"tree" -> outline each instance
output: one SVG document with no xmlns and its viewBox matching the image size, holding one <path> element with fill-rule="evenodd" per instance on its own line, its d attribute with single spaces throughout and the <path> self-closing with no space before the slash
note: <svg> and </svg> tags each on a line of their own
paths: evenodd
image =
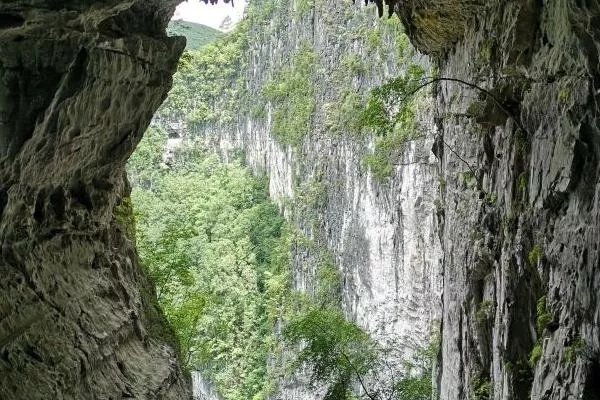
<svg viewBox="0 0 600 400">
<path fill-rule="evenodd" d="M 131 181 L 140 183 L 131 192 L 136 219 L 137 235 L 136 239 L 141 261 L 155 282 L 160 303 L 168 319 L 177 333 L 181 345 L 184 367 L 188 369 L 200 369 L 215 385 L 220 394 L 227 400 L 265 399 L 273 386 L 270 382 L 267 359 L 274 341 L 273 326 L 289 289 L 287 274 L 289 246 L 285 221 L 268 197 L 266 180 L 254 177 L 238 160 L 226 165 L 197 143 L 189 143 L 177 154 L 171 166 L 151 175 L 146 169 L 156 168 L 154 163 L 143 164 L 153 159 L 147 145 L 157 138 L 151 135 L 140 146 L 142 154 L 132 160 L 130 171 Z"/>
<path fill-rule="evenodd" d="M 430 400 L 432 396 L 432 360 L 437 354 L 437 345 L 436 341 L 425 347 L 417 350 L 413 359 L 405 363 L 402 367 L 391 364 L 383 355 L 390 354 L 389 349 L 381 349 L 361 328 L 346 319 L 338 308 L 313 308 L 292 318 L 283 331 L 284 338 L 291 346 L 300 348 L 294 366 L 297 371 L 302 367 L 309 367 L 313 384 L 327 387 L 324 400 L 349 400 L 359 398 L 374 400 Z"/>
</svg>

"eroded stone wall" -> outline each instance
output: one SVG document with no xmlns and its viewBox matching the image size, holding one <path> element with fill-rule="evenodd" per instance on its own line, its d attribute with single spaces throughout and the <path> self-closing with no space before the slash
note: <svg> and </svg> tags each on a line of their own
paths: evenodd
<svg viewBox="0 0 600 400">
<path fill-rule="evenodd" d="M 600 256 L 598 248 L 600 228 L 599 185 L 600 126 L 598 122 L 600 77 L 600 4 L 596 1 L 520 1 L 461 2 L 475 18 L 454 28 L 457 34 L 441 45 L 434 38 L 437 28 L 435 15 L 428 23 L 412 18 L 411 34 L 422 51 L 439 55 L 441 77 L 457 78 L 480 88 L 454 81 L 440 81 L 438 96 L 438 119 L 443 143 L 438 154 L 441 162 L 443 189 L 441 232 L 444 251 L 443 330 L 439 388 L 442 399 L 600 399 L 600 297 Z M 413 16 L 427 12 L 426 2 L 415 2 L 401 12 Z M 437 6 L 454 8 L 460 1 L 437 2 Z"/>
<path fill-rule="evenodd" d="M 58 2 L 39 0 L 27 2 L 7 0 L 0 5 L 0 237 L 0 399 L 180 399 L 189 398 L 188 388 L 176 360 L 176 344 L 154 299 L 154 290 L 140 267 L 131 238 L 131 221 L 124 164 L 170 87 L 171 77 L 184 44 L 182 39 L 165 37 L 164 29 L 177 1 L 76 1 Z"/>
</svg>

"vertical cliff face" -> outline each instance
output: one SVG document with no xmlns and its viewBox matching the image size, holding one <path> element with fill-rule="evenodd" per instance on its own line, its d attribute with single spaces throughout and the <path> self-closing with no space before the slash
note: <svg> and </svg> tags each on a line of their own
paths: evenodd
<svg viewBox="0 0 600 400">
<path fill-rule="evenodd" d="M 175 1 L 69 1 L 60 3 L 39 0 L 34 2 L 4 1 L 0 6 L 0 201 L 1 230 L 0 287 L 0 399 L 50 399 L 187 398 L 188 392 L 176 361 L 175 347 L 168 341 L 171 334 L 154 300 L 154 290 L 140 269 L 130 234 L 131 224 L 123 165 L 168 91 L 178 57 L 184 46 L 183 40 L 165 37 L 164 28 L 175 7 Z"/>
<path fill-rule="evenodd" d="M 598 153 L 599 3 L 578 1 L 429 1 L 392 2 L 414 45 L 437 61 L 439 71 L 435 86 L 435 112 L 421 107 L 418 116 L 420 131 L 430 134 L 402 146 L 389 177 L 382 183 L 365 166 L 364 155 L 376 146 L 372 138 L 332 135 L 341 119 L 332 118 L 331 109 L 343 109 L 349 103 L 337 101 L 343 83 L 335 80 L 345 55 L 354 54 L 369 64 L 346 73 L 356 94 L 402 72 L 403 61 L 389 41 L 386 54 L 368 52 L 368 31 L 353 32 L 351 20 L 337 4 L 296 2 L 250 30 L 252 53 L 244 80 L 254 102 L 234 124 L 209 122 L 197 130 L 213 139 L 222 151 L 243 147 L 248 164 L 270 176 L 272 194 L 286 205 L 286 199 L 309 199 L 318 211 L 311 215 L 296 203 L 286 211 L 308 237 L 326 245 L 343 273 L 343 305 L 348 314 L 380 339 L 402 338 L 400 344 L 410 343 L 409 337 L 422 334 L 434 315 L 424 315 L 423 310 L 435 310 L 435 263 L 443 260 L 443 316 L 438 388 L 441 399 L 532 399 L 598 398 L 599 361 L 598 238 Z M 288 104 L 264 88 L 306 48 L 318 62 L 311 64 L 303 86 L 314 101 L 309 133 L 283 138 L 277 126 L 283 118 L 274 103 Z M 295 287 L 310 291 L 314 284 L 315 271 L 301 265 L 310 258 L 310 249 L 297 249 Z M 270 100 L 261 109 L 260 96 Z M 287 393 L 298 393 L 301 382 Z M 428 153 L 433 147 L 437 161 Z"/>
<path fill-rule="evenodd" d="M 600 128 L 598 124 L 600 5 L 597 1 L 518 1 L 458 2 L 412 2 L 396 6 L 419 48 L 440 58 L 440 77 L 457 78 L 470 84 L 442 80 L 438 90 L 439 125 L 444 145 L 439 152 L 443 189 L 443 223 L 440 231 L 444 253 L 443 327 L 440 387 L 441 399 L 534 399 L 599 398 L 600 346 L 599 252 L 598 164 Z M 462 6 L 464 19 L 472 17 L 466 25 L 456 25 L 452 35 L 440 35 L 442 19 Z"/>
<path fill-rule="evenodd" d="M 329 256 L 341 274 L 341 304 L 347 315 L 386 347 L 394 349 L 391 363 L 410 357 L 414 349 L 427 343 L 434 321 L 440 317 L 441 249 L 436 231 L 437 163 L 431 150 L 437 129 L 433 116 L 433 98 L 426 92 L 415 104 L 415 130 L 405 142 L 386 153 L 389 170 L 379 177 L 364 161 L 375 152 L 375 136 L 350 132 L 347 121 L 355 117 L 370 90 L 404 73 L 411 64 L 429 68 L 428 60 L 411 47 L 398 22 L 378 20 L 376 8 L 333 1 L 294 1 L 286 5 L 271 1 L 254 1 L 248 22 L 248 51 L 244 56 L 241 94 L 232 118 L 182 124 L 177 119 L 170 125 L 177 131 L 204 137 L 226 157 L 242 149 L 247 164 L 260 174 L 266 173 L 269 178 L 271 196 L 280 203 L 288 219 L 295 223 L 306 240 L 293 249 L 293 279 L 295 289 L 314 292 L 319 277 L 318 264 Z M 278 396 L 283 399 L 308 399 L 314 396 L 300 376 L 286 381 Z M 305 118 L 301 115 L 304 106 L 308 112 Z M 266 14 L 257 17 L 254 12 Z"/>
</svg>

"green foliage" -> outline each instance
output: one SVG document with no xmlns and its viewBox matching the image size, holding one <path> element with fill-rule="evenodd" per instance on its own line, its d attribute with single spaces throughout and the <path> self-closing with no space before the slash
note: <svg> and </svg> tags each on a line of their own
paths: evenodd
<svg viewBox="0 0 600 400">
<path fill-rule="evenodd" d="M 341 302 L 341 282 L 339 270 L 333 261 L 331 254 L 326 252 L 319 261 L 316 271 L 317 287 L 314 302 L 324 307 L 337 307 Z"/>
<path fill-rule="evenodd" d="M 225 123 L 233 121 L 234 111 L 239 109 L 242 98 L 242 90 L 244 82 L 239 73 L 243 65 L 245 53 L 248 47 L 248 21 L 242 21 L 228 34 L 220 36 L 212 42 L 197 50 L 187 50 L 181 57 L 178 70 L 174 77 L 174 83 L 167 99 L 160 109 L 159 114 L 164 117 L 169 117 L 186 121 L 193 128 L 197 128 L 208 122 L 218 122 Z"/>
<path fill-rule="evenodd" d="M 380 48 L 383 42 L 382 34 L 382 30 L 380 26 L 376 25 L 371 29 L 367 32 L 366 41 L 367 48 L 369 52 L 374 52 Z"/>
<path fill-rule="evenodd" d="M 124 197 L 119 204 L 115 206 L 113 212 L 115 216 L 115 220 L 119 226 L 123 229 L 123 231 L 128 238 L 135 241 L 135 223 L 131 201 L 130 197 Z"/>
<path fill-rule="evenodd" d="M 492 398 L 492 386 L 491 382 L 489 378 L 481 378 L 474 381 L 472 395 L 470 396 L 471 400 L 488 400 Z"/>
<path fill-rule="evenodd" d="M 351 75 L 358 75 L 363 74 L 367 72 L 367 68 L 365 62 L 361 56 L 357 54 L 348 53 L 341 58 L 340 67 L 344 69 L 345 73 Z"/>
<path fill-rule="evenodd" d="M 295 18 L 298 19 L 302 18 L 305 15 L 313 8 L 315 4 L 315 0 L 298 0 L 300 1 L 294 2 L 296 8 L 295 9 Z"/>
<path fill-rule="evenodd" d="M 585 348 L 586 344 L 585 340 L 578 336 L 571 341 L 569 345 L 565 347 L 564 352 L 564 361 L 568 364 L 575 362 L 576 358 L 581 355 Z"/>
<path fill-rule="evenodd" d="M 318 308 L 310 307 L 294 316 L 283 331 L 284 339 L 291 345 L 300 348 L 295 364 L 295 368 L 308 367 L 313 383 L 326 386 L 327 390 L 324 400 L 344 400 L 356 399 L 360 392 L 368 393 L 367 398 L 386 399 L 398 398 L 404 400 L 430 400 L 432 396 L 432 364 L 438 353 L 439 343 L 437 339 L 432 340 L 428 346 L 417 349 L 412 359 L 405 362 L 402 374 L 387 362 L 384 357 L 391 351 L 379 348 L 367 334 L 355 324 L 346 320 L 340 310 L 333 306 L 323 306 Z M 400 374 L 400 379 L 396 382 L 392 382 L 389 387 L 383 387 L 378 375 L 378 370 L 383 370 L 385 374 Z M 360 386 L 359 392 L 355 391 Z"/>
<path fill-rule="evenodd" d="M 529 362 L 532 367 L 536 367 L 535 366 L 541 357 L 542 355 L 542 346 L 540 342 L 541 341 L 537 341 L 532 350 L 530 353 Z"/>
<path fill-rule="evenodd" d="M 137 245 L 141 260 L 155 283 L 160 304 L 178 336 L 185 368 L 201 369 L 214 383 L 225 400 L 265 399 L 273 386 L 267 367 L 267 358 L 273 343 L 273 325 L 284 309 L 289 286 L 288 271 L 289 244 L 287 228 L 275 205 L 268 200 L 265 180 L 255 178 L 237 162 L 225 164 L 196 145 L 185 150 L 176 158 L 173 166 L 156 174 L 149 186 L 133 188 L 132 196 L 137 222 Z M 135 182 L 138 170 L 134 168 L 129 172 Z"/>
<path fill-rule="evenodd" d="M 367 154 L 363 156 L 362 163 L 366 167 L 372 172 L 376 179 L 382 181 L 392 175 L 393 169 L 389 156 L 387 154 L 380 152 L 372 154 Z"/>
<path fill-rule="evenodd" d="M 405 364 L 406 370 L 403 376 L 396 385 L 396 390 L 401 400 L 428 400 L 432 399 L 433 393 L 432 383 L 433 375 L 433 360 L 437 357 L 439 350 L 439 338 L 435 335 L 430 341 L 428 345 L 417 350 L 413 360 Z"/>
<path fill-rule="evenodd" d="M 197 50 L 219 38 L 218 37 L 224 35 L 220 31 L 204 25 L 182 20 L 171 20 L 167 28 L 167 33 L 171 36 L 182 36 L 186 37 L 187 41 L 186 49 L 191 50 Z"/>
<path fill-rule="evenodd" d="M 361 128 L 359 118 L 359 113 L 356 111 L 363 108 L 363 98 L 358 92 L 353 89 L 346 88 L 341 90 L 337 97 L 333 102 L 326 103 L 322 106 L 325 113 L 325 127 L 328 133 L 333 134 L 340 134 L 345 132 L 358 137 Z"/>
<path fill-rule="evenodd" d="M 425 71 L 419 66 L 413 64 L 408 67 L 406 74 L 390 81 L 372 90 L 367 100 L 366 106 L 359 118 L 359 126 L 368 130 L 376 136 L 375 145 L 372 153 L 366 155 L 363 159 L 363 164 L 370 169 L 376 178 L 382 180 L 390 176 L 393 171 L 393 160 L 399 158 L 404 144 L 417 136 L 415 117 L 415 92 L 420 85 L 420 81 Z"/>
<path fill-rule="evenodd" d="M 535 244 L 528 254 L 528 260 L 531 265 L 536 264 L 543 254 L 543 251 L 540 245 L 536 244 Z"/>
<path fill-rule="evenodd" d="M 341 312 L 334 308 L 322 309 L 314 308 L 292 319 L 284 329 L 283 334 L 286 341 L 295 346 L 302 346 L 297 358 L 298 366 L 305 365 L 310 368 L 313 382 L 327 385 L 328 389 L 323 400 L 344 400 L 353 398 L 350 387 L 356 374 L 366 374 L 374 361 L 373 344 L 368 336 L 354 324 L 346 320 Z"/>
<path fill-rule="evenodd" d="M 493 315 L 494 306 L 494 302 L 488 299 L 481 302 L 478 306 L 476 313 L 476 319 L 480 324 L 485 323 L 489 321 Z"/>
<path fill-rule="evenodd" d="M 135 152 L 130 157 L 127 168 L 130 182 L 133 187 L 140 186 L 138 187 L 150 188 L 153 182 L 160 173 L 162 158 L 162 153 L 167 137 L 167 133 L 157 127 L 151 127 L 145 132 L 144 136 L 138 145 Z"/>
<path fill-rule="evenodd" d="M 550 312 L 547 307 L 547 296 L 543 296 L 537 301 L 536 308 L 536 313 L 537 317 L 536 322 L 536 328 L 538 335 L 542 335 L 543 332 L 547 325 L 551 322 L 552 318 L 552 314 Z"/>
<path fill-rule="evenodd" d="M 295 146 L 299 145 L 304 137 L 308 134 L 315 105 L 314 88 L 311 77 L 311 72 L 314 68 L 317 57 L 312 48 L 307 42 L 303 42 L 292 58 L 290 66 L 284 67 L 279 71 L 274 78 L 263 87 L 262 94 L 266 100 L 270 101 L 273 109 L 273 117 L 272 134 L 280 143 Z"/>
<path fill-rule="evenodd" d="M 419 65 L 411 64 L 404 75 L 391 80 L 371 91 L 367 103 L 366 107 L 361 116 L 361 122 L 363 126 L 372 130 L 375 135 L 382 136 L 389 134 L 398 129 L 399 126 L 405 129 L 414 129 L 414 113 L 413 106 L 415 90 L 420 86 L 424 71 Z"/>
</svg>

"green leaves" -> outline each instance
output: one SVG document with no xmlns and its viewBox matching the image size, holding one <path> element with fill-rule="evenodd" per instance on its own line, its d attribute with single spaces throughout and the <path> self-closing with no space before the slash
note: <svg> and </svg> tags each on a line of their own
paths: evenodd
<svg viewBox="0 0 600 400">
<path fill-rule="evenodd" d="M 301 347 L 297 360 L 297 366 L 306 365 L 311 369 L 312 382 L 327 385 L 328 391 L 324 399 L 339 400 L 350 399 L 352 394 L 350 386 L 356 378 L 367 373 L 371 369 L 375 355 L 374 346 L 368 335 L 352 322 L 347 321 L 339 310 L 334 308 L 321 309 L 314 308 L 291 319 L 283 332 L 284 339 L 292 345 Z"/>
<path fill-rule="evenodd" d="M 360 328 L 352 322 L 346 320 L 340 310 L 334 307 L 326 308 L 307 307 L 291 318 L 283 332 L 283 337 L 289 345 L 299 349 L 295 364 L 296 370 L 307 366 L 311 373 L 312 383 L 328 388 L 324 400 L 350 400 L 362 393 L 363 397 L 373 400 L 430 400 L 432 396 L 432 363 L 438 352 L 438 342 L 435 338 L 427 346 L 417 349 L 412 359 L 405 361 L 401 368 L 395 365 L 390 364 L 386 357 L 393 353 L 393 349 L 382 349 Z M 395 382 L 389 382 L 390 378 L 396 376 L 400 378 Z"/>
<path fill-rule="evenodd" d="M 402 152 L 404 143 L 416 137 L 417 133 L 415 118 L 415 94 L 422 84 L 421 79 L 424 74 L 423 68 L 415 64 L 411 64 L 404 75 L 395 78 L 372 90 L 368 98 L 366 106 L 359 118 L 359 124 L 363 127 L 369 129 L 376 137 L 373 152 L 363 157 L 363 165 L 369 168 L 377 179 L 383 180 L 391 175 L 393 171 L 393 160 L 398 159 Z"/>
<path fill-rule="evenodd" d="M 272 329 L 275 319 L 281 315 L 289 285 L 287 268 L 289 249 L 286 226 L 275 205 L 268 200 L 266 180 L 254 178 L 240 163 L 222 164 L 216 155 L 208 154 L 201 146 L 189 144 L 175 157 L 171 167 L 156 171 L 155 162 L 144 165 L 144 161 L 152 159 L 153 144 L 158 136 L 149 131 L 148 141 L 140 146 L 140 153 L 130 166 L 130 176 L 133 182 L 142 182 L 141 177 L 151 177 L 133 189 L 132 197 L 136 218 L 138 251 L 142 262 L 155 282 L 160 303 L 179 339 L 184 366 L 189 369 L 200 368 L 215 384 L 225 400 L 265 399 L 273 386 L 268 375 L 267 358 L 274 340 Z"/>
<path fill-rule="evenodd" d="M 262 94 L 265 99 L 271 102 L 273 110 L 273 124 L 271 132 L 280 143 L 295 146 L 299 145 L 304 137 L 309 132 L 311 120 L 315 105 L 314 90 L 311 74 L 316 62 L 316 54 L 308 43 L 304 42 L 294 55 L 290 66 L 280 70 L 274 78 L 263 87 Z"/>
</svg>

